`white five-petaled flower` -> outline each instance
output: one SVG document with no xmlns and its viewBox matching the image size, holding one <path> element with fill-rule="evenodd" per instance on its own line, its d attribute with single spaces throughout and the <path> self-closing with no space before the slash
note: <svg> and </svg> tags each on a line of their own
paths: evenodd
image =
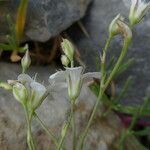
<svg viewBox="0 0 150 150">
<path fill-rule="evenodd" d="M 131 0 L 131 4 L 129 18 L 131 26 L 132 25 L 139 23 L 146 14 L 147 12 L 150 8 L 150 1 L 148 0 Z"/>
<path fill-rule="evenodd" d="M 100 73 L 98 72 L 92 72 L 83 74 L 83 67 L 76 67 L 72 68 L 66 68 L 66 70 L 64 71 L 59 71 L 49 77 L 50 86 L 51 90 L 58 91 L 64 89 L 68 89 L 68 95 L 70 99 L 75 100 L 80 94 L 81 89 L 83 84 L 94 79 L 94 78 L 99 79 L 100 79 Z"/>
<path fill-rule="evenodd" d="M 30 100 L 31 100 L 32 106 L 35 108 L 37 108 L 40 101 L 41 101 L 46 98 L 45 97 L 44 95 L 47 93 L 47 90 L 45 86 L 39 83 L 32 79 L 29 75 L 25 74 L 21 74 L 18 76 L 18 80 L 14 83 L 13 87 L 15 87 L 15 94 L 16 92 L 18 96 L 19 95 L 24 94 L 20 92 L 23 92 L 20 90 L 22 86 L 23 88 L 21 89 L 24 89 L 27 98 L 25 99 Z M 17 91 L 17 89 L 18 85 L 20 88 L 19 87 Z"/>
</svg>

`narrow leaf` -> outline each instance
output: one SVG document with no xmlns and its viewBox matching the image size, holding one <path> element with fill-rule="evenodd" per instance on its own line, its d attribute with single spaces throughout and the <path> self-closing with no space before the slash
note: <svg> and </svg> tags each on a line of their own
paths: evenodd
<svg viewBox="0 0 150 150">
<path fill-rule="evenodd" d="M 28 4 L 28 0 L 21 0 L 18 10 L 17 14 L 16 25 L 16 35 L 18 42 L 19 43 L 22 38 L 24 30 L 26 20 L 27 8 Z"/>
</svg>

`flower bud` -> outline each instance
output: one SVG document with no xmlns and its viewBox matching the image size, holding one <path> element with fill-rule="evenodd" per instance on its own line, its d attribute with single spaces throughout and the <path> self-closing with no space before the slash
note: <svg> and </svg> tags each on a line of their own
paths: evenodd
<svg viewBox="0 0 150 150">
<path fill-rule="evenodd" d="M 31 59 L 29 54 L 29 50 L 27 50 L 24 56 L 21 61 L 22 69 L 22 71 L 24 74 L 29 67 L 31 63 Z"/>
<path fill-rule="evenodd" d="M 74 53 L 74 49 L 75 51 L 74 47 L 70 41 L 66 39 L 63 39 L 63 42 L 61 44 L 62 49 L 64 53 L 70 61 L 73 61 Z"/>
<path fill-rule="evenodd" d="M 66 133 L 68 125 L 69 124 L 65 123 L 64 124 L 61 131 L 61 137 L 64 137 Z"/>
<path fill-rule="evenodd" d="M 0 84 L 0 88 L 2 88 L 6 90 L 12 90 L 12 86 L 11 85 L 7 83 L 1 82 Z"/>
<path fill-rule="evenodd" d="M 68 66 L 70 62 L 68 58 L 67 59 L 66 55 L 62 55 L 61 57 L 61 61 L 64 66 L 67 67 L 68 67 Z"/>
<path fill-rule="evenodd" d="M 130 9 L 129 18 L 130 23 L 132 26 L 140 22 L 144 16 L 145 16 L 147 12 L 150 8 L 150 0 L 149 2 L 145 0 L 131 0 L 131 5 Z"/>
<path fill-rule="evenodd" d="M 124 22 L 122 21 L 124 20 L 119 20 L 118 23 L 119 30 L 122 35 L 123 36 L 125 41 L 129 43 L 131 42 L 132 38 L 132 32 L 129 26 Z"/>
<path fill-rule="evenodd" d="M 123 21 L 123 17 L 119 15 L 117 15 L 113 20 L 110 25 L 109 28 L 109 33 L 111 37 L 117 35 L 118 34 L 120 34 L 125 38 L 123 39 L 129 42 L 131 41 L 132 37 L 132 32 L 129 26 Z"/>
<path fill-rule="evenodd" d="M 115 36 L 115 35 L 119 34 L 118 26 L 117 23 L 120 18 L 121 18 L 120 14 L 118 14 L 112 21 L 109 26 L 109 33 L 111 37 Z"/>
<path fill-rule="evenodd" d="M 17 101 L 22 102 L 20 103 L 25 104 L 28 97 L 28 92 L 25 86 L 22 84 L 18 82 L 19 83 L 16 83 L 13 87 L 13 94 Z"/>
</svg>

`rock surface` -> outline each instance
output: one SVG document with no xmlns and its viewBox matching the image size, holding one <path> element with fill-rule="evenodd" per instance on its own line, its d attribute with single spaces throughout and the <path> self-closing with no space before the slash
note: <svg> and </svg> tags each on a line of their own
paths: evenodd
<svg viewBox="0 0 150 150">
<path fill-rule="evenodd" d="M 31 40 L 38 41 L 46 41 L 50 38 L 55 36 L 67 28 L 76 21 L 83 17 L 87 8 L 87 7 L 90 2 L 90 0 L 29 0 L 29 4 L 28 11 L 26 28 L 25 35 L 26 35 L 25 39 L 28 40 L 33 39 Z M 14 18 L 15 18 L 18 5 L 20 1 L 21 0 L 10 0 L 4 1 L 2 0 L 1 4 L 0 5 L 0 12 L 1 14 L 0 18 L 1 22 L 0 27 L 0 41 L 5 40 L 6 33 L 10 33 L 8 31 L 8 27 L 6 23 L 6 15 L 9 14 Z"/>
<path fill-rule="evenodd" d="M 24 114 L 22 108 L 18 102 L 13 98 L 12 94 L 8 93 L 9 92 L 2 89 L 0 89 L 0 149 L 5 150 L 13 150 L 11 149 L 20 150 L 27 150 L 26 139 L 25 125 Z M 118 118 L 113 114 L 105 118 L 100 118 L 101 110 L 97 115 L 94 123 L 89 133 L 88 140 L 85 147 L 86 150 L 109 150 L 109 147 L 115 147 L 116 142 L 115 141 L 118 136 L 121 129 L 120 126 L 120 122 Z M 63 93 L 61 95 L 57 94 L 52 97 L 48 97 L 47 99 L 38 110 L 38 114 L 51 130 L 52 130 L 57 136 L 65 120 L 67 113 L 69 110 L 69 104 Z M 85 87 L 82 90 L 79 100 L 79 106 L 76 112 L 77 122 L 77 126 L 80 132 L 86 124 L 87 119 L 90 113 L 94 103 L 96 99 L 95 95 Z M 47 149 L 55 150 L 54 145 L 47 139 L 48 138 L 34 119 L 33 126 L 34 138 L 37 144 L 39 150 L 49 150 Z M 19 65 L 12 64 L 0 63 L 1 72 L 0 73 L 0 81 L 5 81 L 8 79 L 16 79 L 20 71 Z M 46 85 L 48 84 L 47 80 L 50 74 L 56 70 L 55 66 L 49 67 L 31 67 L 29 73 L 32 77 L 38 71 L 38 75 L 37 77 L 40 81 L 44 80 Z M 67 148 L 71 150 L 71 145 L 70 140 L 71 142 L 70 132 L 67 139 L 65 143 Z"/>
<path fill-rule="evenodd" d="M 112 19 L 119 13 L 126 17 L 128 16 L 129 8 L 125 6 L 122 0 L 94 0 L 82 22 L 90 36 L 88 39 L 78 27 L 72 27 L 69 31 L 70 35 L 74 41 L 79 48 L 84 62 L 85 60 L 87 66 L 89 70 L 95 70 L 97 65 L 96 64 L 97 57 L 99 57 L 100 52 L 104 46 L 106 40 L 108 35 L 108 27 Z M 117 80 L 117 86 L 116 88 L 118 94 L 122 87 L 128 76 L 134 76 L 134 81 L 125 98 L 123 102 L 125 104 L 134 105 L 143 103 L 143 98 L 148 92 L 150 88 L 150 46 L 149 41 L 150 43 L 150 11 L 148 14 L 140 24 L 135 27 L 134 32 L 133 44 L 129 47 L 128 58 L 132 57 L 135 59 L 133 64 L 131 65 L 129 70 Z M 120 54 L 120 50 L 122 47 L 122 41 L 120 37 L 116 37 L 113 41 L 111 47 L 109 51 L 109 55 L 108 59 L 114 56 L 116 57 Z M 124 0 L 126 5 L 129 6 L 129 0 Z"/>
</svg>

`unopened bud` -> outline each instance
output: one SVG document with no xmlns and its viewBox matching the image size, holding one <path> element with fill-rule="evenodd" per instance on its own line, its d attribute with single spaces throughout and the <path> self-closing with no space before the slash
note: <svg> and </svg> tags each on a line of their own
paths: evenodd
<svg viewBox="0 0 150 150">
<path fill-rule="evenodd" d="M 68 123 L 64 123 L 64 124 L 61 131 L 61 137 L 64 137 L 66 133 L 68 125 L 66 124 Z"/>
<path fill-rule="evenodd" d="M 124 21 L 123 17 L 119 15 L 117 15 L 113 20 L 110 25 L 109 28 L 109 33 L 111 37 L 117 35 L 118 34 L 120 34 L 125 38 L 123 39 L 129 42 L 131 41 L 132 37 L 132 32 L 130 28 Z"/>
<path fill-rule="evenodd" d="M 73 45 L 69 40 L 65 39 L 63 39 L 63 42 L 61 44 L 62 49 L 64 53 L 68 58 L 70 61 L 73 61 L 74 53 L 74 49 L 75 49 Z"/>
<path fill-rule="evenodd" d="M 61 61 L 64 66 L 67 67 L 68 67 L 68 66 L 70 62 L 66 55 L 62 55 L 61 57 Z"/>
<path fill-rule="evenodd" d="M 132 26 L 140 22 L 146 14 L 150 8 L 150 1 L 144 0 L 131 0 L 131 5 L 130 9 L 129 18 L 130 23 Z"/>
<path fill-rule="evenodd" d="M 132 32 L 130 28 L 123 20 L 119 20 L 118 23 L 118 25 L 120 32 L 123 36 L 125 41 L 129 43 L 131 42 L 132 38 Z"/>
<path fill-rule="evenodd" d="M 120 18 L 121 20 L 121 17 L 119 13 L 112 21 L 109 26 L 109 33 L 111 37 L 115 36 L 115 35 L 119 34 L 118 26 L 117 23 Z"/>
<path fill-rule="evenodd" d="M 16 83 L 13 87 L 13 94 L 16 100 L 23 104 L 25 104 L 26 101 L 28 97 L 28 92 L 26 88 L 23 84 L 19 83 Z"/>
<path fill-rule="evenodd" d="M 12 90 L 12 86 L 11 85 L 7 83 L 1 82 L 0 84 L 0 88 L 2 88 L 6 90 Z"/>
<path fill-rule="evenodd" d="M 22 71 L 24 74 L 29 67 L 31 63 L 31 59 L 29 54 L 29 50 L 27 50 L 24 56 L 21 61 L 22 69 Z"/>
</svg>

